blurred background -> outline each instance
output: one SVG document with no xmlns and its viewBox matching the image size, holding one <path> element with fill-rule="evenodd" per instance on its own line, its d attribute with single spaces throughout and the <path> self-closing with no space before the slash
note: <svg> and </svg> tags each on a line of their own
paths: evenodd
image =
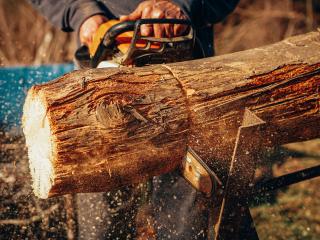
<svg viewBox="0 0 320 240">
<path fill-rule="evenodd" d="M 20 136 L 12 136 L 5 131 L 0 131 L 0 239 L 74 239 L 73 204 L 70 196 L 56 198 L 45 201 L 35 198 L 30 187 L 30 179 L 24 139 Z M 72 62 L 73 56 L 76 46 L 76 37 L 74 33 L 64 33 L 52 26 L 29 5 L 23 0 L 0 0 L 0 101 L 6 102 L 0 104 L 1 111 L 10 111 L 13 116 L 17 115 L 13 108 L 21 109 L 24 95 L 10 105 L 6 103 L 15 98 L 8 89 L 16 84 L 24 86 L 14 91 L 25 92 L 34 82 L 29 79 L 35 79 L 38 70 L 23 72 L 17 73 L 16 66 L 51 64 Z M 237 10 L 224 21 L 215 26 L 215 38 L 216 54 L 219 55 L 252 48 L 276 42 L 290 36 L 317 30 L 320 20 L 320 0 L 241 0 Z M 320 239 L 320 178 L 293 185 L 256 201 L 252 203 L 251 211 L 253 215 L 260 239 L 295 239 L 316 240 Z M 267 158 L 272 161 L 262 168 L 269 170 L 256 173 L 258 178 L 266 178 L 271 175 L 276 176 L 319 164 L 320 156 L 320 140 L 314 140 L 306 142 L 291 144 L 274 149 Z M 55 72 L 52 70 L 38 76 L 38 82 L 54 78 L 59 75 L 59 71 Z M 12 74 L 15 80 L 9 81 L 3 81 L 5 74 Z M 71 65 L 66 71 L 71 70 Z M 24 85 L 25 80 L 28 84 Z"/>
<path fill-rule="evenodd" d="M 320 0 L 241 0 L 239 5 L 234 13 L 223 22 L 215 26 L 216 32 L 215 38 L 216 52 L 217 55 L 248 49 L 275 42 L 287 37 L 307 32 L 316 29 L 320 19 L 319 12 L 320 4 Z M 21 65 L 55 63 L 72 61 L 73 55 L 76 45 L 75 34 L 70 34 L 64 33 L 54 27 L 41 16 L 24 0 L 0 0 L 0 66 Z"/>
</svg>

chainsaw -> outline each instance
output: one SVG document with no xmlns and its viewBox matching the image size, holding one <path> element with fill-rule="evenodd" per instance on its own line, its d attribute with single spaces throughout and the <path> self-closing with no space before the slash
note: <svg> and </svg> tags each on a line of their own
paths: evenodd
<svg viewBox="0 0 320 240">
<path fill-rule="evenodd" d="M 195 41 L 195 34 L 190 22 L 186 20 L 174 19 L 142 19 L 135 21 L 129 21 L 121 22 L 117 20 L 111 20 L 101 25 L 95 34 L 92 43 L 88 46 L 82 46 L 75 52 L 75 58 L 77 65 L 81 68 L 94 68 L 109 67 L 132 66 L 140 66 L 183 61 L 192 59 L 192 54 Z M 179 24 L 186 25 L 188 30 L 184 35 L 170 38 L 165 37 L 161 38 L 141 36 L 140 31 L 141 26 L 147 24 Z"/>
</svg>

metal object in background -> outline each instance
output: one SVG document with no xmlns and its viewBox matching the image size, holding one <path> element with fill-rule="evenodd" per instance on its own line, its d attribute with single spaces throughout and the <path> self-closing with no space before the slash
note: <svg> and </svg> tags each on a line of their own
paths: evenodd
<svg viewBox="0 0 320 240">
<path fill-rule="evenodd" d="M 216 175 L 192 149 L 188 148 L 187 154 L 182 165 L 182 174 L 189 183 L 196 189 L 213 198 L 218 191 L 223 192 L 223 196 L 219 208 L 219 214 L 217 217 L 217 225 L 214 230 L 215 234 L 214 240 L 224 240 L 228 239 L 239 240 L 259 240 L 249 208 L 249 204 L 252 199 L 260 196 L 266 192 L 271 191 L 306 180 L 320 176 L 320 165 L 309 168 L 288 174 L 254 185 L 254 174 L 259 153 L 262 147 L 261 143 L 262 136 L 266 129 L 266 123 L 247 108 L 243 114 L 243 121 L 238 131 L 226 184 L 224 187 Z"/>
<path fill-rule="evenodd" d="M 290 185 L 314 178 L 320 176 L 320 165 L 308 168 L 298 171 L 292 173 L 286 174 L 282 176 L 274 178 L 264 182 L 259 183 L 254 186 L 253 192 L 253 196 L 257 197 L 258 196 L 266 192 L 276 190 L 280 188 L 286 187 Z"/>
</svg>

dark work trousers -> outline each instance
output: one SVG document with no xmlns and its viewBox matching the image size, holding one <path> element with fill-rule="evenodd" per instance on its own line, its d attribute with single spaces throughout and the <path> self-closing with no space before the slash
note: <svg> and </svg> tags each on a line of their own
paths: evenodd
<svg viewBox="0 0 320 240">
<path fill-rule="evenodd" d="M 157 239 L 161 240 L 168 239 L 184 240 L 197 239 L 207 239 L 209 210 L 208 201 L 203 195 L 195 190 L 185 179 L 180 176 L 179 170 L 171 173 L 156 177 L 151 181 L 141 184 L 135 186 L 125 187 L 119 190 L 105 193 L 94 193 L 76 194 L 77 209 L 78 231 L 79 239 L 93 240 L 108 239 Z"/>
</svg>

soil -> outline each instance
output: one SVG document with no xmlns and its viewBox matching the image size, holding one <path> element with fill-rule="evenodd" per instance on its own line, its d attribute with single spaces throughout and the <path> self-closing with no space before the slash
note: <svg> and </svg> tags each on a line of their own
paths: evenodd
<svg viewBox="0 0 320 240">
<path fill-rule="evenodd" d="M 70 196 L 59 197 L 46 200 L 41 200 L 32 195 L 31 182 L 25 145 L 23 137 L 13 137 L 1 132 L 0 142 L 0 239 L 74 239 L 75 229 L 70 210 Z M 315 240 L 320 238 L 320 193 L 318 189 L 320 178 L 310 180 L 299 183 L 269 194 L 252 203 L 251 211 L 260 239 L 287 239 L 285 240 L 296 239 Z M 306 142 L 291 144 L 274 149 L 268 157 L 271 163 L 272 172 L 263 171 L 258 174 L 260 179 L 268 178 L 272 175 L 278 176 L 301 169 L 319 164 L 320 156 L 320 139 Z M 265 165 L 263 169 L 269 169 Z"/>
<path fill-rule="evenodd" d="M 0 137 L 0 225 L 0 239 L 66 239 L 67 228 L 66 225 L 66 212 L 64 209 L 64 197 L 60 197 L 47 200 L 41 200 L 34 196 L 31 187 L 31 177 L 29 173 L 29 169 L 24 139 L 21 137 L 9 137 L 3 132 Z"/>
<path fill-rule="evenodd" d="M 320 233 L 320 194 L 319 189 L 320 181 L 320 177 L 301 182 L 282 189 L 265 198 L 266 202 L 264 204 L 262 199 L 260 199 L 260 205 L 250 208 L 260 239 L 277 240 L 315 240 L 319 239 Z M 290 144 L 279 148 L 278 154 L 274 155 L 272 160 L 277 163 L 272 164 L 273 175 L 278 176 L 310 167 L 319 165 L 320 161 L 320 139 L 315 140 Z"/>
</svg>

